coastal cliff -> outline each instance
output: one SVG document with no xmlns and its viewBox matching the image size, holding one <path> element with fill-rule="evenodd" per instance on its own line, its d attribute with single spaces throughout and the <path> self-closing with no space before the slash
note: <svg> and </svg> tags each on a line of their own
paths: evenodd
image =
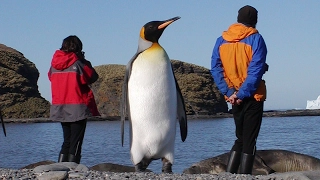
<svg viewBox="0 0 320 180">
<path fill-rule="evenodd" d="M 20 52 L 6 45 L 0 44 L 0 109 L 7 122 L 49 122 L 49 115 L 50 103 L 46 99 L 42 97 L 38 89 L 38 84 L 39 72 L 34 63 L 29 60 Z M 211 76 L 209 69 L 203 67 L 177 60 L 171 60 L 172 66 L 179 86 L 185 101 L 187 114 L 189 119 L 210 118 L 215 118 L 232 117 L 232 114 L 228 112 L 228 108 L 223 96 L 218 90 Z M 119 120 L 119 115 L 122 88 L 125 71 L 125 65 L 120 65 L 110 64 L 108 65 L 102 65 L 94 67 L 99 75 L 99 79 L 90 86 L 94 93 L 98 108 L 102 116 L 91 120 Z M 320 116 L 320 110 L 306 110 L 269 111 L 264 112 L 264 116 L 270 117 L 275 116 Z"/>
<path fill-rule="evenodd" d="M 38 89 L 38 84 L 39 72 L 34 63 L 26 58 L 21 52 L 5 45 L 0 44 L 0 106 L 3 117 L 7 119 L 17 119 L 40 118 L 45 119 L 49 117 L 50 102 L 42 97 Z M 223 96 L 218 90 L 214 83 L 209 70 L 203 67 L 188 63 L 176 60 L 172 60 L 172 66 L 183 96 L 185 101 L 187 115 L 213 115 L 219 113 L 228 113 L 228 108 Z M 90 86 L 95 94 L 95 99 L 97 103 L 98 109 L 102 115 L 102 118 L 107 117 L 119 117 L 119 113 L 122 89 L 125 71 L 125 65 L 102 65 L 94 67 L 99 75 L 99 79 Z"/>
<path fill-rule="evenodd" d="M 34 63 L 29 60 L 20 52 L 12 48 L 6 46 L 0 43 L 0 106 L 2 114 L 6 118 L 30 118 L 49 117 L 49 111 L 50 103 L 40 95 L 38 88 L 37 82 L 39 77 L 39 72 Z"/>
</svg>

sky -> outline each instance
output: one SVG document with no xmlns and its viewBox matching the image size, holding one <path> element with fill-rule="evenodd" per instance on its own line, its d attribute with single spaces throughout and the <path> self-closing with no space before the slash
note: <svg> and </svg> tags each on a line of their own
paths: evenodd
<svg viewBox="0 0 320 180">
<path fill-rule="evenodd" d="M 160 45 L 164 47 L 170 58 L 201 66 L 210 69 L 212 50 L 216 40 L 231 24 L 236 23 L 238 9 L 245 5 L 250 5 L 258 9 L 258 18 L 257 29 L 264 39 L 268 47 L 267 61 L 270 70 L 262 77 L 266 80 L 267 90 L 267 99 L 264 106 L 264 110 L 295 109 L 305 109 L 307 100 L 315 100 L 320 94 L 320 70 L 320 1 L 285 0 L 281 1 L 276 0 L 260 1 L 233 1 L 229 0 L 219 1 L 204 0 L 200 1 L 165 0 L 157 1 L 138 0 L 134 1 L 97 0 L 93 1 L 77 0 L 33 0 L 25 1 L 13 0 L 0 2 L 0 43 L 13 48 L 23 53 L 25 57 L 34 63 L 39 71 L 40 75 L 38 82 L 39 90 L 42 96 L 51 102 L 51 95 L 50 84 L 47 75 L 53 53 L 61 47 L 62 40 L 69 35 L 76 35 L 81 39 L 86 57 L 95 66 L 111 64 L 119 64 L 126 65 L 137 50 L 140 29 L 145 23 L 155 20 L 165 20 L 177 16 L 182 17 L 166 28 L 159 41 Z"/>
</svg>

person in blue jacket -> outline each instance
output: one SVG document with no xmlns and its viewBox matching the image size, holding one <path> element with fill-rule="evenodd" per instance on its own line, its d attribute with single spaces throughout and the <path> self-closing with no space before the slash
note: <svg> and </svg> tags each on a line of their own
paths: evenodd
<svg viewBox="0 0 320 180">
<path fill-rule="evenodd" d="M 268 67 L 266 63 L 267 48 L 263 38 L 256 28 L 258 11 L 253 7 L 248 5 L 239 9 L 238 13 L 237 22 L 231 25 L 228 30 L 223 32 L 221 36 L 216 41 L 213 51 L 211 61 L 211 74 L 218 88 L 228 102 L 232 104 L 232 109 L 236 130 L 236 139 L 230 153 L 230 156 L 227 167 L 227 172 L 235 173 L 239 172 L 245 174 L 251 174 L 256 150 L 256 140 L 260 130 L 262 119 L 264 102 L 266 98 L 266 87 L 265 82 L 262 77 Z"/>
</svg>

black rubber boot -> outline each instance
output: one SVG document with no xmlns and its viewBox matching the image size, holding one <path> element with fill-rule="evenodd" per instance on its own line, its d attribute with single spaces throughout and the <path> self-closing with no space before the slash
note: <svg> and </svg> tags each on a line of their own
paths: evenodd
<svg viewBox="0 0 320 180">
<path fill-rule="evenodd" d="M 232 151 L 230 153 L 229 160 L 227 166 L 226 172 L 235 173 L 239 172 L 238 171 L 238 170 L 240 163 L 241 158 L 241 154 L 240 152 Z"/>
<path fill-rule="evenodd" d="M 58 162 L 68 162 L 68 155 L 66 154 L 59 154 Z"/>
<path fill-rule="evenodd" d="M 255 155 L 243 153 L 242 154 L 240 168 L 240 174 L 252 174 L 253 165 L 255 157 Z"/>
<path fill-rule="evenodd" d="M 68 162 L 74 162 L 78 164 L 80 163 L 81 155 L 75 156 L 76 155 L 69 154 L 68 157 Z"/>
</svg>

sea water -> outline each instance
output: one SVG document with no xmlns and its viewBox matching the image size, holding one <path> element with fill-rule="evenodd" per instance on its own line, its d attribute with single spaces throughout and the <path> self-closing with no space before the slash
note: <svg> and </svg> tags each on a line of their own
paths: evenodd
<svg viewBox="0 0 320 180">
<path fill-rule="evenodd" d="M 36 162 L 47 160 L 57 161 L 61 145 L 63 140 L 62 131 L 60 123 L 6 123 L 7 136 L 5 137 L 0 128 L 0 168 L 12 168 L 17 169 Z M 181 142 L 179 126 L 177 128 L 175 151 L 175 161 L 173 165 L 173 171 L 180 174 L 186 168 L 190 167 L 193 163 L 228 152 L 232 146 L 235 139 L 235 130 L 234 123 L 232 118 L 220 118 L 216 119 L 210 119 L 188 120 L 188 135 L 185 142 Z M 310 155 L 315 157 L 320 158 L 320 116 L 300 116 L 298 117 L 264 117 L 259 135 L 257 141 L 257 150 L 274 149 L 282 149 Z M 125 137 L 124 146 L 121 145 L 120 121 L 97 121 L 95 122 L 88 122 L 83 144 L 81 163 L 89 167 L 102 163 L 112 163 L 132 166 L 130 155 L 129 131 L 128 122 L 125 125 Z M 157 173 L 161 172 L 162 165 L 161 160 L 155 160 L 150 164 L 148 168 Z"/>
</svg>

